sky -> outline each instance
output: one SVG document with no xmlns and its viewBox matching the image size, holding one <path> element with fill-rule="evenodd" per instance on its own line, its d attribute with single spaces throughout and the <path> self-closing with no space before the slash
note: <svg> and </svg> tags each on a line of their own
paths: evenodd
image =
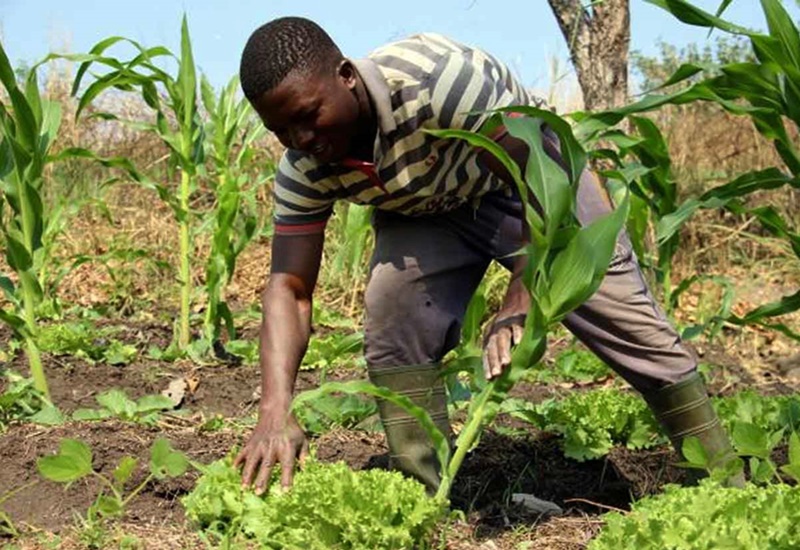
<svg viewBox="0 0 800 550">
<path fill-rule="evenodd" d="M 343 0 L 139 0 L 135 2 L 100 0 L 0 0 L 0 37 L 12 63 L 37 61 L 51 51 L 86 52 L 101 39 L 114 35 L 126 36 L 147 46 L 162 45 L 179 52 L 181 15 L 187 13 L 197 64 L 215 86 L 221 86 L 237 72 L 241 51 L 250 33 L 261 24 L 273 18 L 288 15 L 299 15 L 313 19 L 326 29 L 347 56 L 360 58 L 381 44 L 418 32 L 439 32 L 466 43 L 489 51 L 509 65 L 527 87 L 542 90 L 551 89 L 552 59 L 561 61 L 559 75 L 564 76 L 570 70 L 566 46 L 546 0 L 405 0 L 390 2 Z M 703 44 L 707 38 L 707 30 L 682 24 L 667 13 L 641 0 L 631 0 L 632 49 L 647 54 L 656 54 L 658 39 L 680 46 L 693 42 Z M 734 0 L 725 17 L 747 27 L 764 29 L 765 25 L 759 2 L 755 0 Z M 713 12 L 720 0 L 694 0 L 696 5 Z"/>
</svg>

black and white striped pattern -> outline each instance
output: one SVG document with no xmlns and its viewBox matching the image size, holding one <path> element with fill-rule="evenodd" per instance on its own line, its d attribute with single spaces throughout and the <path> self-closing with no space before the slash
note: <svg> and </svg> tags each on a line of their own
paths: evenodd
<svg viewBox="0 0 800 550">
<path fill-rule="evenodd" d="M 440 140 L 420 130 L 444 128 L 478 130 L 488 117 L 485 111 L 512 105 L 542 104 L 526 92 L 504 64 L 485 52 L 453 41 L 437 34 L 420 34 L 375 50 L 367 59 L 354 62 L 378 111 L 379 131 L 375 146 L 375 169 L 383 185 L 383 190 L 360 171 L 338 165 L 321 166 L 310 156 L 289 149 L 280 162 L 274 191 L 275 199 L 276 228 L 321 223 L 329 216 L 334 201 L 339 198 L 409 215 L 419 215 L 451 210 L 487 192 L 501 188 L 505 184 L 477 164 L 477 151 L 461 140 Z"/>
</svg>

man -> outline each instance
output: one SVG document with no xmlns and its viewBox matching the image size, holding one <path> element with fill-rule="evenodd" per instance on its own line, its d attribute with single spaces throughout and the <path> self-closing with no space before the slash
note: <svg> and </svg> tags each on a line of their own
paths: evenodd
<svg viewBox="0 0 800 550">
<path fill-rule="evenodd" d="M 484 365 L 487 378 L 497 377 L 510 362 L 510 348 L 520 337 L 530 298 L 519 277 L 526 258 L 510 255 L 524 243 L 521 204 L 508 175 L 491 156 L 459 140 L 440 140 L 423 130 L 447 128 L 478 130 L 494 108 L 537 104 L 503 64 L 487 53 L 434 34 L 419 35 L 382 47 L 363 60 L 347 59 L 321 27 L 306 19 L 290 17 L 273 20 L 252 33 L 242 55 L 240 72 L 243 91 L 265 124 L 286 147 L 274 185 L 275 223 L 271 272 L 263 297 L 263 321 L 260 334 L 262 390 L 258 424 L 235 463 L 243 468 L 243 483 L 263 493 L 273 467 L 280 462 L 283 486 L 291 485 L 294 461 L 307 452 L 305 436 L 290 412 L 294 381 L 310 336 L 313 292 L 321 260 L 325 224 L 337 198 L 374 206 L 375 249 L 366 296 L 365 353 L 369 376 L 374 383 L 403 393 L 428 410 L 441 429 L 449 431 L 445 393 L 437 362 L 456 345 L 467 304 L 492 259 L 512 270 L 510 285 L 485 344 Z M 566 327 L 645 396 L 676 445 L 687 435 L 697 435 L 711 454 L 730 454 L 730 444 L 711 407 L 694 360 L 649 294 L 627 237 L 622 234 L 605 281 L 593 297 L 566 318 Z M 382 402 L 379 406 L 393 465 L 433 488 L 438 484 L 437 463 L 424 433 L 403 410 Z M 576 214 L 584 224 L 612 210 L 606 193 L 589 172 L 582 175 Z M 527 147 L 500 129 L 493 137 L 524 168 Z M 545 137 L 547 153 L 558 159 L 557 141 Z"/>
</svg>

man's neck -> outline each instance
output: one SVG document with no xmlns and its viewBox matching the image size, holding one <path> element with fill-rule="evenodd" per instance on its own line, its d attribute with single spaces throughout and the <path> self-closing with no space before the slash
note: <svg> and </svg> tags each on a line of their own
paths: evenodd
<svg viewBox="0 0 800 550">
<path fill-rule="evenodd" d="M 358 132 L 354 137 L 352 154 L 350 156 L 363 161 L 374 162 L 374 146 L 377 135 L 378 122 L 375 108 L 364 84 L 363 80 L 359 76 L 354 92 L 358 101 L 359 109 Z"/>
</svg>

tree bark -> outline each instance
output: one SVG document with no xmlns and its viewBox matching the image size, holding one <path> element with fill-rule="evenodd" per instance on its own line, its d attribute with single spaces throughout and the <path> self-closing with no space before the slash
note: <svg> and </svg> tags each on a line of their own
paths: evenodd
<svg viewBox="0 0 800 550">
<path fill-rule="evenodd" d="M 580 0 L 548 0 L 568 45 L 572 62 L 575 68 L 583 95 L 585 109 L 590 111 L 601 110 L 622 106 L 627 102 L 628 86 L 628 58 L 630 38 L 630 21 L 629 0 L 598 0 L 589 7 L 584 7 Z"/>
</svg>

